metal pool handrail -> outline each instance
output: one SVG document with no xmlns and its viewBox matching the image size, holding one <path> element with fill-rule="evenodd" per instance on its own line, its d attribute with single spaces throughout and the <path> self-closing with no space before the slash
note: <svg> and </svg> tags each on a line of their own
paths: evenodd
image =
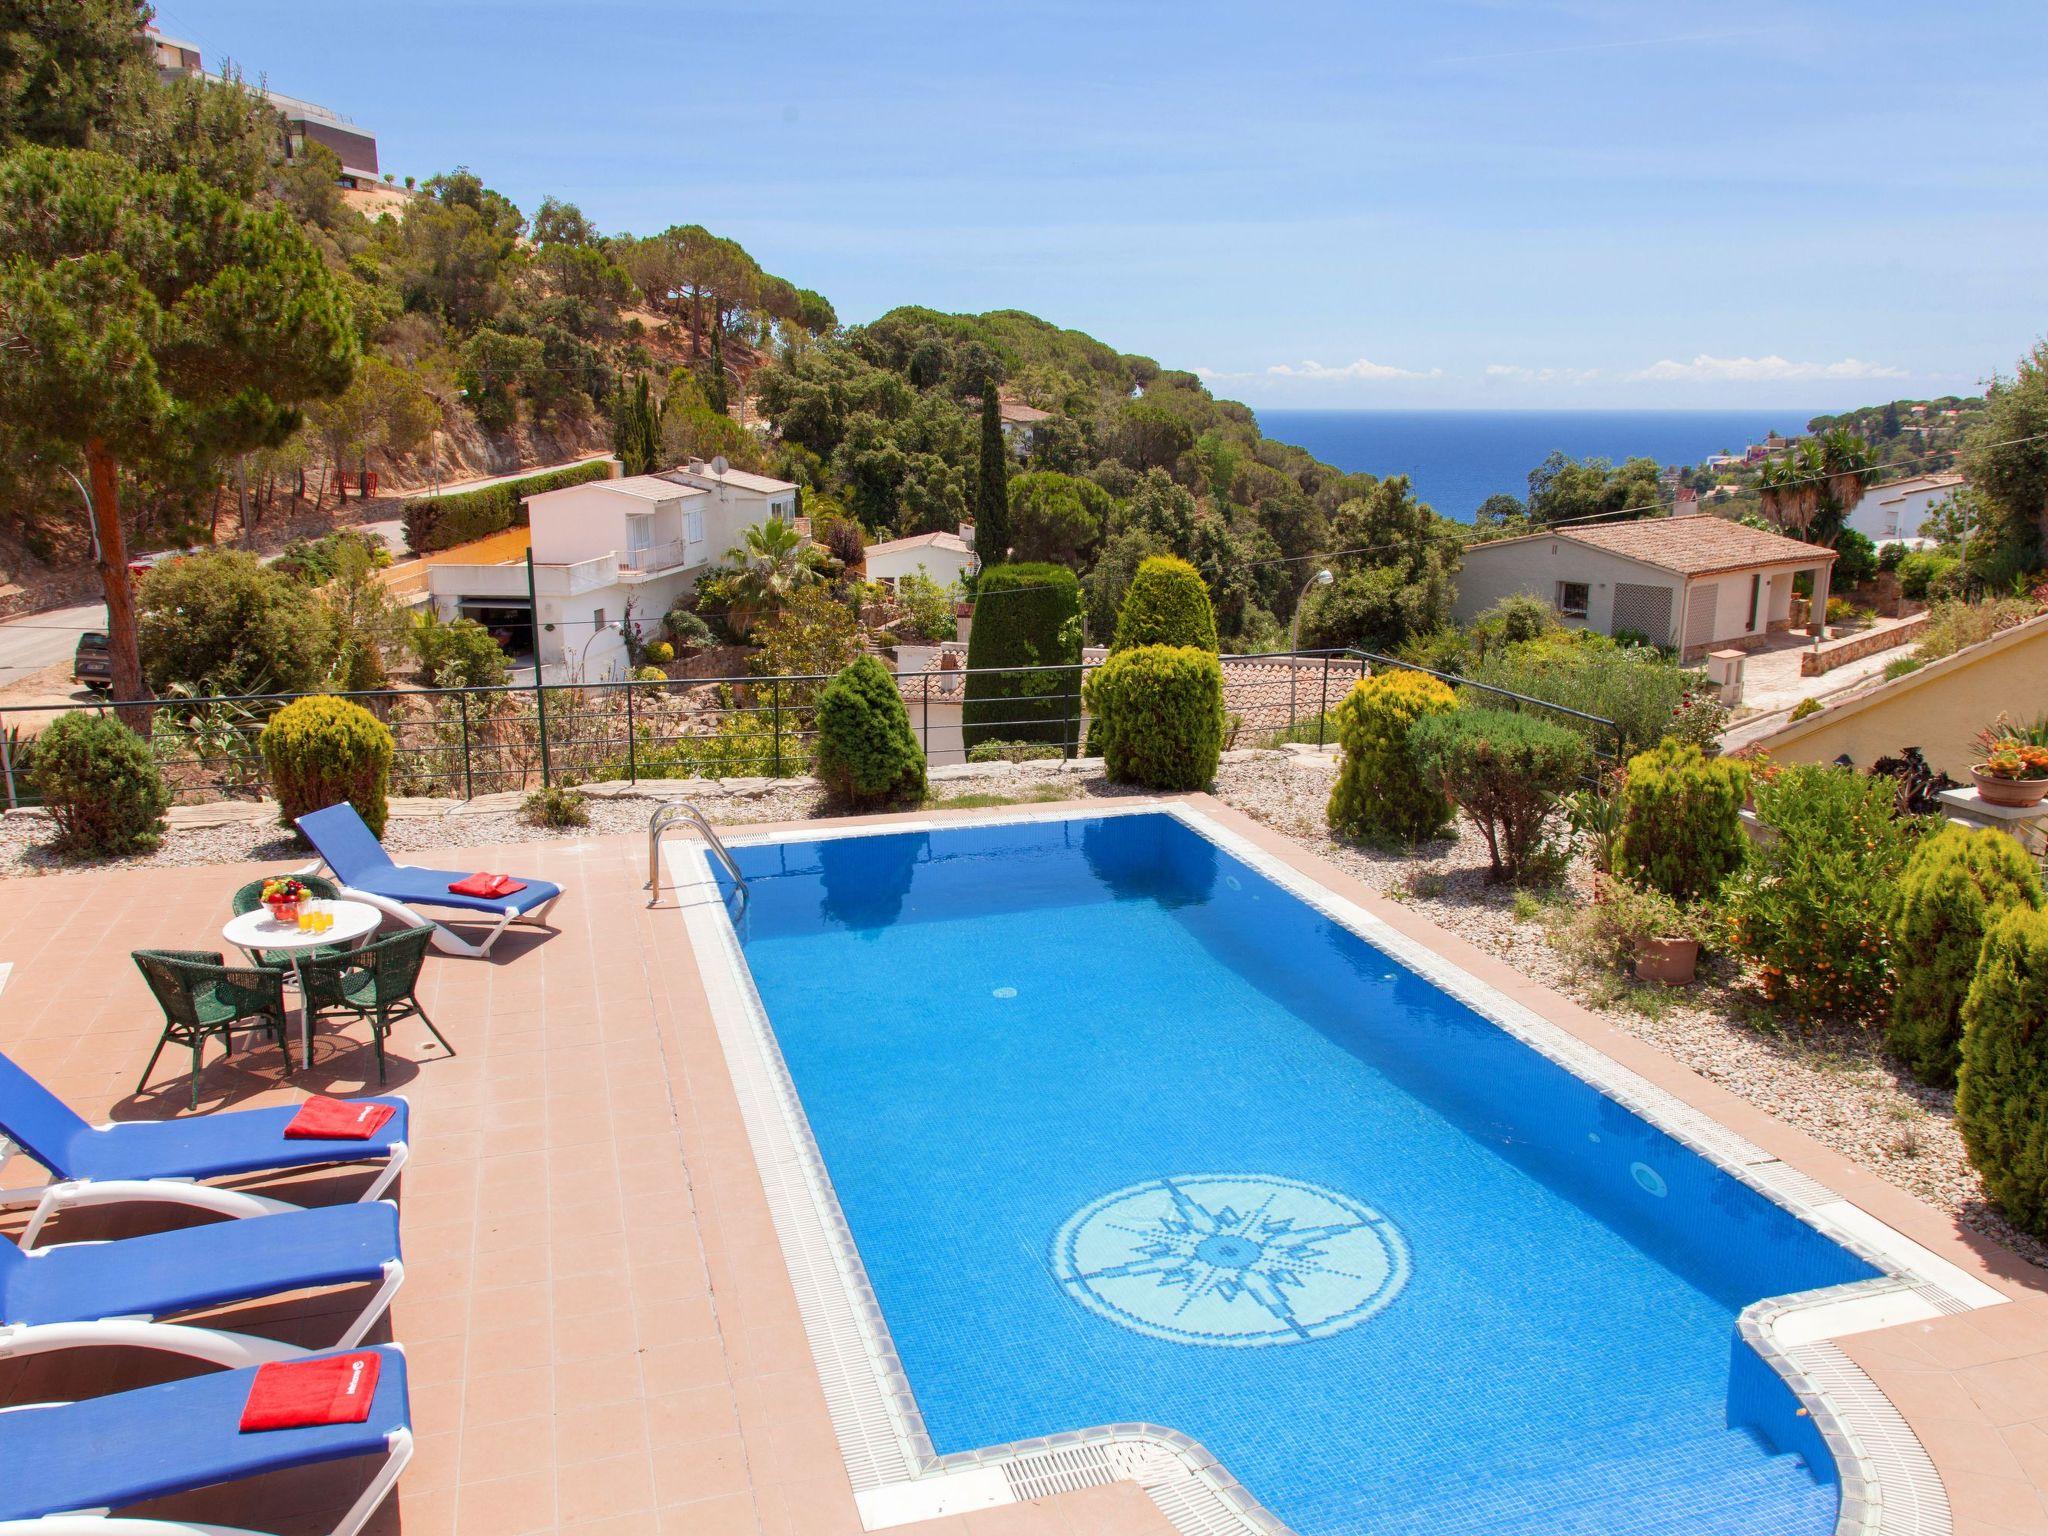
<svg viewBox="0 0 2048 1536">
<path fill-rule="evenodd" d="M 649 907 L 658 906 L 661 891 L 668 888 L 661 883 L 659 851 L 661 837 L 673 821 L 687 818 L 695 827 L 734 883 L 743 903 L 748 895 L 748 883 L 728 850 L 701 809 L 689 802 L 677 801 L 657 808 L 650 818 L 648 836 L 649 878 L 646 887 L 650 894 Z"/>
</svg>

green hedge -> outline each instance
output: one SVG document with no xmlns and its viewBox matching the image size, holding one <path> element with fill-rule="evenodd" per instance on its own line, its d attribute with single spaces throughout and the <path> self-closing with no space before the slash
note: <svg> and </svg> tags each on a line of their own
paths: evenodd
<svg viewBox="0 0 2048 1536">
<path fill-rule="evenodd" d="M 1556 857 L 1547 840 L 1547 823 L 1566 793 L 1586 769 L 1591 754 L 1580 735 L 1542 719 L 1502 709 L 1469 706 L 1448 713 L 1428 715 L 1415 723 L 1408 741 L 1422 774 L 1435 780 L 1480 831 L 1488 847 L 1493 879 L 1514 881 L 1551 872 Z"/>
<path fill-rule="evenodd" d="M 410 498 L 403 504 L 403 518 L 407 549 L 415 555 L 423 555 L 473 541 L 527 521 L 523 501 L 531 495 L 611 477 L 612 461 L 601 457 L 577 465 L 465 492 Z"/>
<path fill-rule="evenodd" d="M 964 744 L 969 748 L 990 740 L 1051 742 L 1070 750 L 1077 741 L 1080 705 L 1082 630 L 1080 590 L 1074 572 L 1058 565 L 1025 563 L 984 568 L 977 581 L 963 712 Z M 992 672 L 984 669 L 1050 667 L 1045 671 Z"/>
<path fill-rule="evenodd" d="M 1334 724 L 1343 759 L 1327 805 L 1327 821 L 1332 830 L 1349 837 L 1394 842 L 1412 842 L 1438 835 L 1452 818 L 1453 806 L 1439 784 L 1421 773 L 1410 746 L 1410 730 L 1423 718 L 1456 710 L 1458 697 L 1446 684 L 1421 672 L 1393 670 L 1364 677 L 1335 709 Z"/>
<path fill-rule="evenodd" d="M 1657 889 L 1683 903 L 1714 895 L 1725 879 L 1742 865 L 1748 844 L 1739 818 L 1749 790 L 1749 771 L 1743 764 L 1723 758 L 1708 758 L 1699 746 L 1669 738 L 1628 762 L 1621 826 L 1616 839 L 1615 872 L 1640 885 Z"/>
<path fill-rule="evenodd" d="M 1908 961 L 1899 968 L 1887 1043 L 1916 1075 L 1937 1086 L 1953 1085 L 1960 1062 L 1963 1005 L 1978 963 L 1984 932 L 2013 907 L 2041 908 L 2044 900 L 2041 880 L 2017 841 L 1994 830 L 1945 826 L 1915 847 L 1900 877 L 1890 927 L 1894 951 Z"/>
<path fill-rule="evenodd" d="M 1222 747 L 1224 723 L 1222 670 L 1217 656 L 1197 646 L 1142 646 L 1112 654 L 1088 679 L 1085 692 L 1092 718 L 1091 745 L 1099 745 L 1109 779 L 1164 791 L 1190 791 L 1204 788 L 1214 777 Z"/>
<path fill-rule="evenodd" d="M 107 856 L 149 851 L 158 844 L 172 797 L 145 740 L 112 717 L 71 711 L 57 717 L 35 737 L 29 782 L 59 830 L 58 848 L 65 853 L 84 856 Z"/>
<path fill-rule="evenodd" d="M 259 738 L 284 825 L 291 826 L 297 817 L 345 801 L 352 804 L 371 831 L 381 837 L 387 818 L 387 784 L 394 751 L 393 735 L 381 721 L 357 703 L 330 696 L 313 696 L 294 701 L 274 714 Z"/>
<path fill-rule="evenodd" d="M 2017 1225 L 2036 1236 L 2048 1235 L 2048 1114 L 2048 1030 L 2040 1026 L 2048 1014 L 2048 913 L 2022 908 L 2007 913 L 1989 930 L 1965 1004 L 1956 1118 L 1965 1146 L 1992 1203 Z"/>
<path fill-rule="evenodd" d="M 921 798 L 927 785 L 924 754 L 911 728 L 906 708 L 892 676 L 873 656 L 861 656 L 842 670 L 822 691 L 817 706 L 816 775 L 841 802 L 860 807 Z"/>
<path fill-rule="evenodd" d="M 1190 563 L 1172 556 L 1152 556 L 1142 561 L 1122 602 L 1110 651 L 1119 652 L 1141 646 L 1194 646 L 1214 653 L 1219 649 L 1212 602 L 1202 577 Z"/>
</svg>

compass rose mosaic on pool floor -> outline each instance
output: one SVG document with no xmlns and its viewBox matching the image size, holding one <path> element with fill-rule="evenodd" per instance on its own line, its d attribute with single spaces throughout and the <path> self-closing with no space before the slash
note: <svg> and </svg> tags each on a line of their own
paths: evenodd
<svg viewBox="0 0 2048 1536">
<path fill-rule="evenodd" d="M 1153 1337 L 1194 1345 L 1246 1347 L 1302 1342 L 1344 1331 L 1387 1306 L 1410 1275 L 1407 1248 L 1396 1227 L 1378 1212 L 1328 1188 L 1272 1175 L 1189 1174 L 1144 1181 L 1102 1197 L 1070 1216 L 1052 1242 L 1054 1275 L 1077 1302 L 1115 1323 Z"/>
</svg>

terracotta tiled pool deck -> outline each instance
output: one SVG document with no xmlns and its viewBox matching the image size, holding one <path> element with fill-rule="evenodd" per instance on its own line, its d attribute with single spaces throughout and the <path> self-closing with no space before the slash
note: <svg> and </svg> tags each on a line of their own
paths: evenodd
<svg viewBox="0 0 2048 1536">
<path fill-rule="evenodd" d="M 552 932 L 512 929 L 487 961 L 430 957 L 421 995 L 460 1055 L 450 1058 L 415 1024 L 393 1035 L 390 1089 L 412 1100 L 414 1159 L 399 1188 L 407 1271 L 388 1329 L 409 1351 L 417 1455 L 372 1531 L 500 1536 L 546 1531 L 834 1536 L 862 1529 L 730 1078 L 678 912 L 646 908 L 644 842 L 610 838 L 467 851 L 421 862 L 532 873 L 567 886 Z M 1961 1536 L 2048 1531 L 2048 1277 L 1840 1157 L 1215 802 L 1195 796 L 1216 818 L 2014 1299 L 2013 1303 L 1840 1340 L 1912 1424 L 1940 1470 Z M 188 1084 L 172 1051 L 140 1097 L 133 1085 L 158 1031 L 158 1015 L 126 953 L 137 946 L 217 948 L 229 893 L 257 867 L 80 872 L 0 883 L 0 960 L 15 967 L 0 1000 L 0 1047 L 93 1120 L 182 1113 Z M 896 1529 L 922 1536 L 1119 1536 L 1172 1529 L 1136 1484 L 1122 1483 Z M 313 1066 L 282 1082 L 274 1050 L 209 1059 L 201 1112 L 376 1086 L 364 1030 L 318 1036 Z M 316 1529 L 359 1488 L 366 1469 L 344 1465 L 186 1497 L 148 1512 L 288 1533 Z M 176 1374 L 159 1359 L 98 1353 L 0 1364 L 0 1404 L 79 1395 Z M 325 1343 L 338 1303 L 315 1298 L 217 1314 L 221 1324 Z M 58 1238 L 140 1230 L 124 1212 L 52 1232 Z M 350 1197 L 348 1178 L 308 1178 L 308 1203 Z"/>
</svg>

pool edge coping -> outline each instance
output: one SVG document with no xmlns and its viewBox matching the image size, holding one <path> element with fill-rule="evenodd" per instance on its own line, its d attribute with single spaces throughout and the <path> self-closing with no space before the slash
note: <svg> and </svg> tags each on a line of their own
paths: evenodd
<svg viewBox="0 0 2048 1536">
<path fill-rule="evenodd" d="M 1166 814 L 1443 990 L 1502 1030 L 1880 1271 L 1872 1279 L 1754 1302 L 1737 1318 L 1740 1336 L 1791 1391 L 1835 1459 L 1840 1501 L 1834 1536 L 1947 1536 L 1953 1522 L 1940 1475 L 1910 1426 L 1879 1388 L 1833 1341 L 1846 1335 L 2005 1302 L 2010 1299 L 1642 1074 L 1186 799 L 1131 799 L 959 814 L 931 813 L 832 824 L 782 823 L 729 836 L 732 847 L 931 831 L 946 827 L 1039 824 L 1135 814 Z M 726 909 L 700 843 L 668 844 L 676 892 L 735 1091 L 864 1528 L 877 1529 L 1128 1477 L 1138 1481 L 1172 1525 L 1195 1536 L 1250 1530 L 1273 1536 L 1292 1532 L 1197 1441 L 1168 1427 L 1135 1423 L 1100 1426 L 940 1456 L 935 1451 Z M 1845 1206 L 1863 1219 L 1853 1231 L 1836 1218 Z M 1870 1225 L 1893 1239 L 1881 1248 L 1864 1239 Z"/>
</svg>

